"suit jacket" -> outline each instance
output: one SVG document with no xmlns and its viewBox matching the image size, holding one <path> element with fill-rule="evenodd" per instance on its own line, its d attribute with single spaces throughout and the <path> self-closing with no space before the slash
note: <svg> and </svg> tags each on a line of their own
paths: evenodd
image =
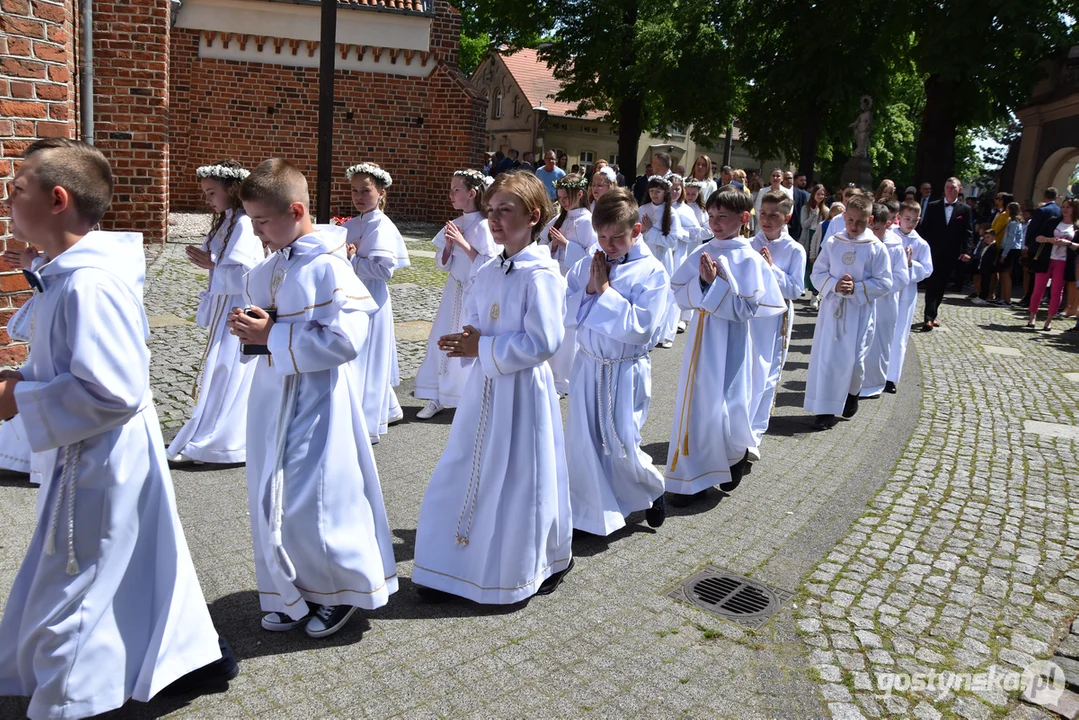
<svg viewBox="0 0 1079 720">
<path fill-rule="evenodd" d="M 973 210 L 965 203 L 955 202 L 950 222 L 946 222 L 945 201 L 942 199 L 928 203 L 926 212 L 918 231 L 930 246 L 934 268 L 950 268 L 962 253 L 971 254 L 974 248 Z"/>
<path fill-rule="evenodd" d="M 1061 219 L 1061 209 L 1054 201 L 1036 209 L 1032 214 L 1031 220 L 1028 225 L 1024 243 L 1028 250 L 1029 268 L 1035 272 L 1047 272 L 1053 246 L 1046 244 L 1038 244 L 1035 239 L 1039 236 L 1052 236 L 1054 231 Z"/>
<path fill-rule="evenodd" d="M 801 231 L 801 222 L 800 215 L 802 207 L 809 201 L 809 194 L 806 190 L 795 187 L 793 190 L 793 206 L 791 220 L 788 226 L 788 231 L 791 236 L 796 239 L 800 237 Z"/>
</svg>

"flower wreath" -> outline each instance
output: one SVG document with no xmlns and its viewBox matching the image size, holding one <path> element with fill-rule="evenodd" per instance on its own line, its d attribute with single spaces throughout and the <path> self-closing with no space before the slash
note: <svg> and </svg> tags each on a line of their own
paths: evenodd
<svg viewBox="0 0 1079 720">
<path fill-rule="evenodd" d="M 241 168 L 234 168 L 222 165 L 208 165 L 196 168 L 196 175 L 198 179 L 212 178 L 222 180 L 233 180 L 242 182 L 251 174 L 248 170 Z"/>
<path fill-rule="evenodd" d="M 588 187 L 588 183 L 584 178 L 568 179 L 568 177 L 563 177 L 553 182 L 553 187 L 557 189 L 572 190 L 583 190 Z"/>
<path fill-rule="evenodd" d="M 452 176 L 464 178 L 474 184 L 488 189 L 494 182 L 494 178 L 486 175 L 477 170 L 471 169 L 457 170 Z"/>
<path fill-rule="evenodd" d="M 699 189 L 705 187 L 705 182 L 694 178 L 684 178 L 683 181 L 683 187 L 687 188 L 692 187 Z"/>
<path fill-rule="evenodd" d="M 652 183 L 655 182 L 660 184 L 669 189 L 672 187 L 672 182 L 668 177 L 657 175 L 653 175 L 648 178 L 648 183 Z"/>
<path fill-rule="evenodd" d="M 351 180 L 355 175 L 360 174 L 368 175 L 375 179 L 383 188 L 389 188 L 392 184 L 392 178 L 388 172 L 374 164 L 365 162 L 354 165 L 346 169 L 345 175 L 347 180 Z"/>
</svg>

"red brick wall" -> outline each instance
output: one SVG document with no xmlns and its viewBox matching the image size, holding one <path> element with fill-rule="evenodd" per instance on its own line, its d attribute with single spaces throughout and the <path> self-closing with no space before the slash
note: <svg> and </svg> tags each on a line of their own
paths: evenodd
<svg viewBox="0 0 1079 720">
<path fill-rule="evenodd" d="M 72 83 L 73 51 L 72 0 L 0 0 L 0 201 L 6 201 L 16 164 L 26 146 L 39 137 L 51 136 L 74 137 L 75 92 Z M 10 273 L 4 265 L 0 274 L 0 367 L 20 363 L 25 359 L 26 346 L 11 344 L 5 327 L 15 310 L 29 297 L 28 288 L 20 272 Z M 5 206 L 0 206 L 0 243 L 6 250 L 10 239 L 10 228 Z M 11 247 L 23 247 L 22 243 L 12 242 Z"/>
<path fill-rule="evenodd" d="M 353 214 L 344 169 L 359 161 L 376 161 L 395 177 L 389 193 L 389 213 L 397 218 L 445 221 L 453 211 L 447 200 L 449 178 L 455 169 L 481 166 L 486 105 L 456 67 L 460 18 L 445 0 L 438 0 L 432 33 L 433 71 L 427 79 L 342 70 L 336 72 L 333 214 Z M 204 209 L 204 202 L 194 177 L 195 167 L 231 157 L 251 168 L 267 157 L 280 156 L 295 162 L 309 177 L 313 191 L 317 165 L 318 69 L 197 58 L 198 33 L 174 28 L 171 46 L 170 204 L 175 210 Z"/>
<path fill-rule="evenodd" d="M 164 242 L 167 230 L 169 137 L 169 62 L 170 0 L 116 0 L 94 0 L 94 10 L 95 144 L 105 153 L 113 167 L 116 184 L 112 206 L 102 223 L 103 228 L 143 231 L 146 242 Z"/>
</svg>

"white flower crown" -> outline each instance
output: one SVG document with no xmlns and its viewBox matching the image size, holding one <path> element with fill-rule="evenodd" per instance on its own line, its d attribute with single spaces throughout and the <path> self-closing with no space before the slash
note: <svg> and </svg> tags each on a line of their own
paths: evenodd
<svg viewBox="0 0 1079 720">
<path fill-rule="evenodd" d="M 211 178 L 226 180 L 238 180 L 242 182 L 251 174 L 248 170 L 241 168 L 233 168 L 221 165 L 208 165 L 196 168 L 196 175 L 198 179 Z"/>
<path fill-rule="evenodd" d="M 377 166 L 370 163 L 359 163 L 346 169 L 346 179 L 351 180 L 354 175 L 361 174 L 365 174 L 374 178 L 384 188 L 389 188 L 392 184 L 392 179 L 389 173 Z"/>
<path fill-rule="evenodd" d="M 489 187 L 490 183 L 493 182 L 493 179 L 474 169 L 467 169 L 463 170 L 458 170 L 453 173 L 453 177 L 461 177 L 472 181 L 473 183 L 482 184 L 486 187 Z"/>
<path fill-rule="evenodd" d="M 699 189 L 705 187 L 705 182 L 694 178 L 685 178 L 683 181 L 683 186 L 687 188 L 694 187 Z"/>
<path fill-rule="evenodd" d="M 671 188 L 672 184 L 670 179 L 666 177 L 658 175 L 653 175 L 648 178 L 648 183 L 656 182 L 663 185 L 667 188 Z"/>
<path fill-rule="evenodd" d="M 588 187 L 588 182 L 584 178 L 568 179 L 568 176 L 554 181 L 553 185 L 556 189 L 577 190 L 583 190 Z"/>
</svg>

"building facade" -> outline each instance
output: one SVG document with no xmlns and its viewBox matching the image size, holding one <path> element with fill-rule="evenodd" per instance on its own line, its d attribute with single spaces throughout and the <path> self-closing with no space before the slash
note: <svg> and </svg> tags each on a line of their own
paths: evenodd
<svg viewBox="0 0 1079 720">
<path fill-rule="evenodd" d="M 136 2 L 93 1 L 92 47 L 84 47 L 83 17 L 75 0 L 2 0 L 0 19 L 0 200 L 5 200 L 19 157 L 34 139 L 51 136 L 91 139 L 81 117 L 80 79 L 87 66 L 82 60 L 92 48 L 93 88 L 93 140 L 113 165 L 116 185 L 113 204 L 101 227 L 141 231 L 147 242 L 164 242 L 169 211 L 205 208 L 193 172 L 200 165 L 231 157 L 251 166 L 272 155 L 288 158 L 313 177 L 317 162 L 319 0 L 140 0 Z M 481 166 L 485 140 L 486 102 L 457 68 L 461 16 L 446 0 L 338 0 L 333 206 L 336 213 L 352 212 L 343 169 L 360 160 L 378 162 L 395 177 L 388 210 L 395 217 L 438 221 L 452 211 L 446 199 L 446 184 L 455 169 Z M 27 348 L 11 344 L 5 328 L 10 317 L 29 295 L 21 272 L 0 272 L 0 366 L 22 362 Z M 0 209 L 0 243 L 9 242 L 9 222 Z"/>
</svg>

